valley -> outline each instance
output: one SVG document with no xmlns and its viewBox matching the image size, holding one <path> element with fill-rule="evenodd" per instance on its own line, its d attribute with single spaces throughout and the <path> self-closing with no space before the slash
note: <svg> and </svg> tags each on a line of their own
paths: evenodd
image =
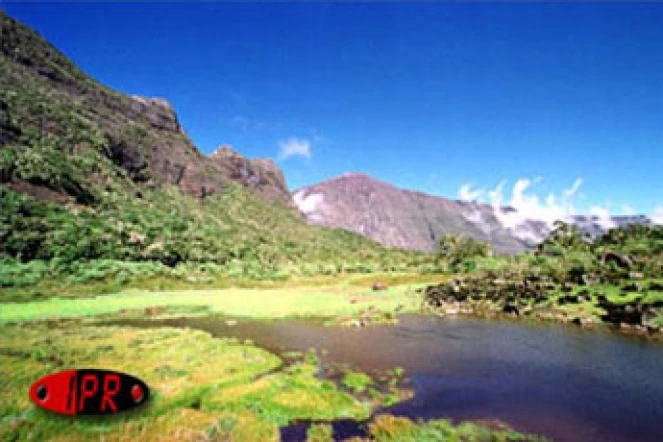
<svg viewBox="0 0 663 442">
<path fill-rule="evenodd" d="M 0 440 L 208 441 L 377 441 L 655 441 L 660 439 L 663 352 L 663 227 L 652 216 L 630 215 L 612 217 L 607 228 L 598 215 L 575 216 L 552 223 L 519 215 L 514 207 L 448 199 L 397 187 L 362 173 L 349 173 L 291 191 L 281 163 L 269 158 L 249 158 L 225 144 L 205 155 L 192 141 L 168 99 L 120 93 L 91 77 L 37 32 L 0 9 Z M 143 379 L 151 388 L 150 402 L 134 411 L 110 416 L 62 417 L 36 407 L 27 394 L 32 382 L 48 373 L 80 367 L 125 371 Z M 503 220 L 511 215 L 522 221 L 513 226 Z"/>
</svg>

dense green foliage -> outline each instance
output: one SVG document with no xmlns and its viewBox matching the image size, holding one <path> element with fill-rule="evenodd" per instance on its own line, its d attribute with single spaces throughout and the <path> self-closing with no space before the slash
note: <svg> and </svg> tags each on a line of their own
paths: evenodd
<svg viewBox="0 0 663 442">
<path fill-rule="evenodd" d="M 649 225 L 633 225 L 611 230 L 593 239 L 582 234 L 576 227 L 559 222 L 549 236 L 536 250 L 510 258 L 496 258 L 503 264 L 488 268 L 477 258 L 480 270 L 464 277 L 458 277 L 440 285 L 426 289 L 426 303 L 441 312 L 454 311 L 483 314 L 497 312 L 589 324 L 597 322 L 608 322 L 642 331 L 658 332 L 663 324 L 663 226 Z"/>
<path fill-rule="evenodd" d="M 0 272 L 0 287 L 31 287 L 43 280 L 58 280 L 60 289 L 65 291 L 68 285 L 106 281 L 102 292 L 116 291 L 133 279 L 158 276 L 203 283 L 221 275 L 236 278 L 278 280 L 294 275 L 307 276 L 406 270 L 421 266 L 428 258 L 423 254 L 399 250 L 387 250 L 368 240 L 346 231 L 313 227 L 306 224 L 288 209 L 279 205 L 270 205 L 241 186 L 231 185 L 223 194 L 210 197 L 203 202 L 183 195 L 178 189 L 144 191 L 141 199 L 126 198 L 122 195 L 109 195 L 99 204 L 88 206 L 73 205 L 69 207 L 40 201 L 7 188 L 0 187 L 3 209 L 0 213 L 0 257 L 4 257 Z"/>
<path fill-rule="evenodd" d="M 313 263 L 339 263 L 357 261 L 395 265 L 414 254 L 403 251 L 387 251 L 371 241 L 345 231 L 310 227 L 285 207 L 269 204 L 238 185 L 230 185 L 223 194 L 207 198 L 204 202 L 182 195 L 177 189 L 145 190 L 141 199 L 128 198 L 121 194 L 107 195 L 103 201 L 93 206 L 64 207 L 53 203 L 45 203 L 0 186 L 3 208 L 0 218 L 0 254 L 25 262 L 36 259 L 71 263 L 81 260 L 108 259 L 131 261 L 157 261 L 171 266 L 183 262 L 212 263 L 227 265 L 238 262 L 252 262 L 262 268 L 273 268 L 279 264 L 306 262 Z"/>
<path fill-rule="evenodd" d="M 445 234 L 439 241 L 437 249 L 438 259 L 443 259 L 451 266 L 451 270 L 456 271 L 460 270 L 461 264 L 465 264 L 465 270 L 472 270 L 476 267 L 473 259 L 478 258 L 488 257 L 492 255 L 491 247 L 488 243 L 470 238 L 465 236 L 461 236 L 450 234 Z"/>
</svg>

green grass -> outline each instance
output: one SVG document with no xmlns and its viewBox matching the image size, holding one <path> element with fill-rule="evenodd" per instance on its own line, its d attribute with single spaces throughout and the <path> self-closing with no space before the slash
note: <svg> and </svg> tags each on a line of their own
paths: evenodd
<svg viewBox="0 0 663 442">
<path fill-rule="evenodd" d="M 0 323 L 36 320 L 48 318 L 68 318 L 89 316 L 157 306 L 168 307 L 204 307 L 211 313 L 219 313 L 231 316 L 248 316 L 256 318 L 279 318 L 297 316 L 328 316 L 356 314 L 370 306 L 386 312 L 392 312 L 401 307 L 401 312 L 413 312 L 419 308 L 419 295 L 413 292 L 415 285 L 403 285 L 376 292 L 362 287 L 349 288 L 344 286 L 281 288 L 271 289 L 244 289 L 236 288 L 216 290 L 178 291 L 155 293 L 125 293 L 77 299 L 53 298 L 42 301 L 0 304 Z"/>
<path fill-rule="evenodd" d="M 391 285 L 434 283 L 446 280 L 448 276 L 443 274 L 422 274 L 415 272 L 376 271 L 369 273 L 334 273 L 330 274 L 311 272 L 302 273 L 302 267 L 292 265 L 274 274 L 267 273 L 258 278 L 254 276 L 241 274 L 230 275 L 232 268 L 210 263 L 196 264 L 184 263 L 174 267 L 169 267 L 157 262 L 127 262 L 112 260 L 85 261 L 64 265 L 56 260 L 20 263 L 10 260 L 0 260 L 0 302 L 16 302 L 31 301 L 55 297 L 87 297 L 133 290 L 152 291 L 164 291 L 233 288 L 276 288 L 312 286 L 370 287 L 376 280 Z"/>
<path fill-rule="evenodd" d="M 306 442 L 333 442 L 333 430 L 330 425 L 320 424 L 314 424 L 308 429 Z"/>
<path fill-rule="evenodd" d="M 207 411 L 225 411 L 236 412 L 251 411 L 270 423 L 282 426 L 295 419 L 332 420 L 338 418 L 367 419 L 371 412 L 370 403 L 360 401 L 351 395 L 339 391 L 333 383 L 315 378 L 315 370 L 298 366 L 296 370 L 286 370 L 266 376 L 247 384 L 211 389 L 201 403 L 201 409 Z"/>
<path fill-rule="evenodd" d="M 465 442 L 492 441 L 496 442 L 522 440 L 543 440 L 536 437 L 515 432 L 502 425 L 496 423 L 498 428 L 490 429 L 485 426 L 469 422 L 454 426 L 449 420 L 439 419 L 417 424 L 406 418 L 383 415 L 375 419 L 369 426 L 371 441 L 380 442 L 405 442 L 409 441 L 428 442 L 446 441 L 451 442 Z"/>
<path fill-rule="evenodd" d="M 0 380 L 0 417 L 5 434 L 20 439 L 39 439 L 66 437 L 83 440 L 104 435 L 108 439 L 122 439 L 131 434 L 145 441 L 158 436 L 165 437 L 194 426 L 203 431 L 212 431 L 219 416 L 231 416 L 238 423 L 243 417 L 252 421 L 252 430 L 243 429 L 250 437 L 241 440 L 252 440 L 260 434 L 267 434 L 275 441 L 276 427 L 296 418 L 332 418 L 341 417 L 364 419 L 370 414 L 369 405 L 338 389 L 331 383 L 317 379 L 314 370 L 276 370 L 283 365 L 279 358 L 259 348 L 229 339 L 215 339 L 204 332 L 174 329 L 139 330 L 123 327 L 93 327 L 64 324 L 56 328 L 8 326 L 1 327 L 3 339 L 0 349 L 2 376 Z M 34 408 L 25 393 L 32 382 L 41 376 L 66 366 L 102 367 L 106 369 L 127 370 L 129 359 L 131 373 L 145 380 L 153 391 L 151 402 L 139 411 L 106 419 L 66 419 Z M 151 425 L 165 418 L 182 414 L 189 415 L 186 419 Z"/>
<path fill-rule="evenodd" d="M 364 373 L 352 371 L 349 371 L 343 375 L 341 382 L 346 387 L 352 391 L 359 393 L 360 392 L 364 392 L 373 382 L 370 376 Z"/>
<path fill-rule="evenodd" d="M 370 398 L 354 394 L 367 382 L 365 375 L 350 373 L 345 383 L 354 387 L 351 392 L 342 391 L 335 382 L 317 377 L 319 360 L 314 353 L 301 354 L 294 363 L 285 366 L 282 359 L 249 343 L 230 338 L 214 338 L 207 333 L 188 329 L 163 328 L 141 329 L 60 320 L 53 323 L 26 323 L 0 326 L 0 440 L 130 440 L 147 441 L 184 440 L 278 441 L 279 427 L 296 420 L 368 419 L 375 408 L 407 397 L 392 388 L 389 394 L 378 394 Z M 31 403 L 26 393 L 33 382 L 44 375 L 71 367 L 103 368 L 129 372 L 147 382 L 151 390 L 150 402 L 133 412 L 107 417 L 83 417 L 72 419 L 41 410 Z M 373 429 L 377 440 L 402 440 L 399 436 L 439 434 L 439 424 L 409 424 L 406 432 L 397 433 L 379 417 Z M 503 431 L 494 431 L 464 424 L 456 427 L 444 423 L 444 431 L 456 436 L 481 435 L 481 439 L 462 440 L 502 440 Z M 319 427 L 308 434 L 314 440 L 325 440 L 329 431 Z"/>
</svg>

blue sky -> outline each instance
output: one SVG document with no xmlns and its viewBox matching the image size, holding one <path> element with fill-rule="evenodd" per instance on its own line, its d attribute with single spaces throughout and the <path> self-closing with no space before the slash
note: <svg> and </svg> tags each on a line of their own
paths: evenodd
<svg viewBox="0 0 663 442">
<path fill-rule="evenodd" d="M 463 184 L 464 196 L 489 200 L 489 191 L 505 180 L 503 201 L 509 203 L 517 180 L 529 179 L 528 203 L 545 207 L 550 192 L 556 205 L 579 177 L 582 182 L 572 194 L 575 210 L 650 213 L 663 204 L 663 4 L 372 4 L 173 4 L 4 4 L 6 12 L 36 29 L 96 79 L 122 92 L 167 98 L 175 106 L 182 125 L 202 151 L 209 154 L 219 145 L 228 144 L 247 156 L 274 158 L 284 170 L 291 188 L 312 184 L 347 171 L 361 171 L 400 186 L 456 199 Z"/>
</svg>

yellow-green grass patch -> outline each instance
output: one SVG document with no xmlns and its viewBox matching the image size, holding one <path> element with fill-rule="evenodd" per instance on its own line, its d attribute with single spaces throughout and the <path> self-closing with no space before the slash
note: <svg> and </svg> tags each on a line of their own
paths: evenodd
<svg viewBox="0 0 663 442">
<path fill-rule="evenodd" d="M 77 299 L 53 298 L 47 300 L 22 303 L 8 303 L 0 304 L 0 323 L 15 322 L 54 318 L 68 318 L 90 316 L 158 306 L 167 307 L 190 307 L 205 308 L 211 313 L 259 318 L 280 318 L 292 316 L 331 316 L 347 314 L 355 314 L 370 306 L 383 311 L 415 311 L 419 308 L 420 296 L 414 292 L 415 285 L 402 285 L 379 291 L 373 291 L 369 288 L 357 287 L 309 287 L 266 289 L 242 289 L 238 288 L 211 290 L 124 293 Z"/>
</svg>

